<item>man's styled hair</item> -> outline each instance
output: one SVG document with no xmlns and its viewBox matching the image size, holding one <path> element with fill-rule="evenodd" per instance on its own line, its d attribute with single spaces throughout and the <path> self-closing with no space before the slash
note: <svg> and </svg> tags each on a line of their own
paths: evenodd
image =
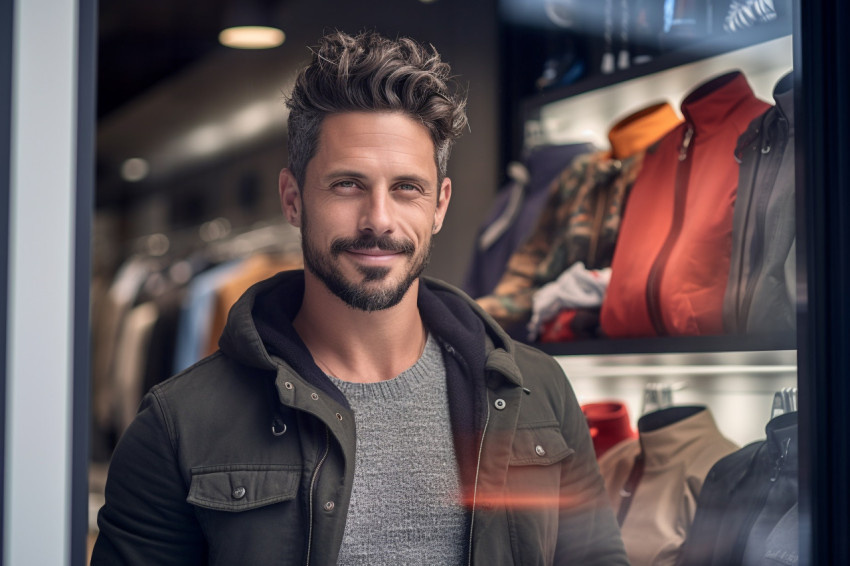
<svg viewBox="0 0 850 566">
<path fill-rule="evenodd" d="M 359 111 L 401 112 L 424 125 L 429 131 L 434 144 L 439 186 L 445 177 L 451 145 L 467 124 L 465 96 L 449 91 L 452 84 L 449 65 L 442 61 L 434 46 L 427 48 L 408 38 L 392 40 L 373 32 L 367 32 L 354 36 L 338 31 L 322 38 L 314 50 L 311 63 L 299 72 L 292 92 L 285 103 L 290 110 L 288 121 L 288 144 L 290 168 L 300 187 L 304 186 L 307 164 L 317 151 L 320 128 L 325 116 L 336 113 Z"/>
</svg>

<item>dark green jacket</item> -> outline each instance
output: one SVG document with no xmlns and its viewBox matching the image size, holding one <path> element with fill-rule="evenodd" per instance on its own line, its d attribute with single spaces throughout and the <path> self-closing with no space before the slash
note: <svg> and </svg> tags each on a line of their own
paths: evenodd
<svg viewBox="0 0 850 566">
<path fill-rule="evenodd" d="M 93 553 L 93 565 L 334 565 L 342 539 L 352 484 L 355 444 L 354 417 L 344 397 L 321 372 L 290 324 L 303 296 L 303 272 L 284 272 L 251 288 L 232 309 L 218 352 L 154 388 L 144 399 L 139 414 L 119 442 L 110 466 L 105 505 L 97 516 L 100 533 Z M 522 564 L 628 565 L 617 526 L 607 502 L 584 417 L 560 366 L 550 357 L 513 341 L 467 297 L 446 284 L 423 278 L 418 301 L 425 324 L 442 345 L 446 366 L 454 440 L 468 512 L 469 563 L 491 566 Z"/>
</svg>

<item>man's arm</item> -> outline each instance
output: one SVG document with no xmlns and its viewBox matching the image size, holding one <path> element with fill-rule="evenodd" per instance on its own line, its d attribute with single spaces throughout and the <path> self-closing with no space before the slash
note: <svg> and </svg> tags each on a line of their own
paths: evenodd
<svg viewBox="0 0 850 566">
<path fill-rule="evenodd" d="M 187 566 L 206 564 L 206 544 L 192 506 L 186 502 L 187 489 L 180 472 L 159 401 L 153 392 L 145 397 L 138 415 L 122 437 L 112 457 L 105 492 L 106 503 L 98 514 L 99 535 L 93 551 L 91 565 Z"/>
<path fill-rule="evenodd" d="M 600 474 L 586 420 L 569 382 L 564 377 L 566 384 L 562 433 L 568 444 L 575 450 L 575 454 L 564 461 L 561 477 L 561 501 L 566 503 L 561 506 L 559 522 L 559 535 L 554 564 L 558 565 L 607 566 L 628 566 L 629 562 L 625 552 L 619 528 L 605 490 L 604 482 Z"/>
</svg>

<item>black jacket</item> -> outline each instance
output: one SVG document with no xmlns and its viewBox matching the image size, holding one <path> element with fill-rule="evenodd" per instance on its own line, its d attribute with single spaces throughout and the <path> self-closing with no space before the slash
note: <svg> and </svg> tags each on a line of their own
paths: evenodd
<svg viewBox="0 0 850 566">
<path fill-rule="evenodd" d="M 232 309 L 217 353 L 153 388 L 145 398 L 137 418 L 120 440 L 111 463 L 105 503 L 97 518 L 100 531 L 91 564 L 174 565 L 335 564 L 343 534 L 352 483 L 355 444 L 353 416 L 344 397 L 321 372 L 290 324 L 303 296 L 303 273 L 287 271 L 252 287 Z M 493 566 L 513 564 L 628 565 L 615 520 L 607 501 L 584 417 L 557 361 L 531 348 L 514 342 L 466 296 L 444 284 L 423 278 L 418 299 L 424 323 L 442 345 L 446 367 L 454 441 L 468 513 L 469 563 Z"/>
<path fill-rule="evenodd" d="M 695 518 L 687 537 L 679 566 L 758 566 L 772 564 L 797 564 L 799 560 L 797 529 L 798 472 L 797 413 L 793 412 L 774 417 L 766 427 L 766 440 L 752 443 L 738 451 L 718 461 L 708 474 L 699 497 Z"/>
</svg>

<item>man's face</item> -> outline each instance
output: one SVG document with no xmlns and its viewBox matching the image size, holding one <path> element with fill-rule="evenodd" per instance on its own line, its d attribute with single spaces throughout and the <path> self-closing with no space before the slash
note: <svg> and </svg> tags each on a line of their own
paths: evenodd
<svg viewBox="0 0 850 566">
<path fill-rule="evenodd" d="M 292 222 L 301 227 L 305 266 L 310 274 L 351 307 L 367 311 L 384 310 L 399 303 L 426 266 L 430 255 L 432 236 L 440 229 L 451 194 L 451 180 L 445 179 L 439 192 L 433 142 L 426 128 L 404 114 L 352 112 L 327 116 L 322 124 L 317 151 L 307 166 L 304 186 L 294 199 L 281 188 L 284 209 Z M 288 204 L 296 208 L 294 217 L 287 208 Z"/>
</svg>

